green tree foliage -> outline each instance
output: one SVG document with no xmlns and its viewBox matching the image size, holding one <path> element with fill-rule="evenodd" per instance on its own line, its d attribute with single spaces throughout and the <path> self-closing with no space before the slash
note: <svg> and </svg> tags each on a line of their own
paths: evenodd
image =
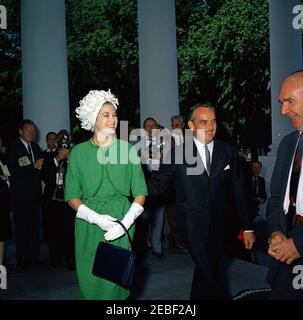
<svg viewBox="0 0 303 320">
<path fill-rule="evenodd" d="M 1 4 L 5 6 L 7 10 L 7 30 L 0 30 L 0 109 L 1 114 L 0 129 L 0 137 L 2 138 L 4 146 L 5 144 L 17 135 L 17 122 L 22 118 L 21 95 L 21 61 L 20 38 L 20 0 L 2 0 Z"/>
<path fill-rule="evenodd" d="M 215 15 L 222 6 L 226 1 L 224 0 L 204 0 L 206 1 L 201 0 L 200 2 L 204 2 L 207 8 L 207 13 L 211 16 Z"/>
<path fill-rule="evenodd" d="M 86 1 L 74 0 L 67 3 L 67 21 L 69 73 L 71 105 L 71 109 L 74 110 L 80 100 L 89 90 L 96 89 L 102 89 L 106 90 L 109 88 L 118 96 L 120 104 L 120 119 L 127 119 L 133 122 L 136 120 L 136 113 L 139 103 L 138 81 L 139 83 L 138 70 L 137 20 L 137 0 L 92 0 Z"/>
<path fill-rule="evenodd" d="M 202 100 L 208 100 L 218 106 L 218 112 L 226 127 L 234 138 L 241 134 L 244 144 L 250 145 L 271 144 L 262 137 L 266 131 L 270 137 L 269 96 L 269 28 L 267 0 L 176 0 L 176 8 L 180 101 L 181 112 L 185 115 L 192 104 Z M 138 61 L 137 0 L 72 0 L 66 2 L 67 34 L 69 77 L 70 103 L 72 120 L 75 120 L 74 110 L 78 105 L 80 99 L 91 89 L 110 89 L 118 96 L 120 103 L 120 119 L 127 119 L 134 123 L 138 123 L 139 90 Z M 2 117 L 0 123 L 0 135 L 9 138 L 12 128 L 16 128 L 16 120 L 21 119 L 21 65 L 20 42 L 20 0 L 1 0 L 8 10 L 8 31 L 0 30 L 0 104 Z M 256 126 L 261 137 L 250 136 L 250 132 L 256 133 Z"/>
<path fill-rule="evenodd" d="M 223 1 L 207 1 L 209 6 L 199 10 L 192 10 L 188 23 L 178 24 L 178 46 L 179 78 L 181 103 L 185 108 L 198 100 L 210 100 L 219 106 L 219 112 L 223 118 L 225 126 L 234 137 L 241 135 L 243 139 L 242 143 L 260 145 L 261 141 L 268 145 L 270 141 L 265 141 L 264 137 L 250 136 L 249 130 L 253 124 L 254 128 L 265 123 L 264 131 L 269 129 L 269 106 L 270 102 L 268 89 L 269 79 L 269 31 L 268 0 L 227 0 Z M 210 3 L 216 3 L 217 7 L 209 10 Z"/>
</svg>

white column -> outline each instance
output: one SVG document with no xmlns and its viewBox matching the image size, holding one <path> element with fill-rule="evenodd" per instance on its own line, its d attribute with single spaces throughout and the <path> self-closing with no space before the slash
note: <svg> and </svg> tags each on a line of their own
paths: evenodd
<svg viewBox="0 0 303 320">
<path fill-rule="evenodd" d="M 296 15 L 292 12 L 295 6 L 300 4 L 300 0 L 269 0 L 270 32 L 270 57 L 271 79 L 271 94 L 272 116 L 272 150 L 275 151 L 282 138 L 293 130 L 290 121 L 285 117 L 280 114 L 280 105 L 278 101 L 280 87 L 283 81 L 290 73 L 302 68 L 302 47 L 301 30 L 296 30 L 293 26 L 293 21 Z"/>
<path fill-rule="evenodd" d="M 38 141 L 43 148 L 45 146 L 44 142 L 46 133 L 50 131 L 58 131 L 62 129 L 70 130 L 69 106 L 68 85 L 67 61 L 66 40 L 65 9 L 65 0 L 21 0 L 21 7 L 22 72 L 23 106 L 23 117 L 28 118 L 34 121 L 38 127 L 39 131 L 39 137 Z"/>
<path fill-rule="evenodd" d="M 140 108 L 141 125 L 145 118 L 150 116 L 155 118 L 158 122 L 166 127 L 170 128 L 170 117 L 179 113 L 178 86 L 177 58 L 176 47 L 176 30 L 175 7 L 175 0 L 138 0 L 138 25 L 139 47 Z"/>
<path fill-rule="evenodd" d="M 290 120 L 280 114 L 279 93 L 280 87 L 283 81 L 290 73 L 302 68 L 302 49 L 301 30 L 296 30 L 293 26 L 293 21 L 296 15 L 292 12 L 296 5 L 300 5 L 300 0 L 269 0 L 270 37 L 270 57 L 271 79 L 271 95 L 272 117 L 272 142 L 270 155 L 266 157 L 260 157 L 260 160 L 263 164 L 263 168 L 262 173 L 266 180 L 268 187 L 270 181 L 276 157 L 277 148 L 282 138 L 294 130 L 291 125 Z"/>
</svg>

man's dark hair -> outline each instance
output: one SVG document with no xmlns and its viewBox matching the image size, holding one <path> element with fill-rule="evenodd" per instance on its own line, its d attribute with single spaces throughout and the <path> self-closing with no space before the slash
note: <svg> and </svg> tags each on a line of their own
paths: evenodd
<svg viewBox="0 0 303 320">
<path fill-rule="evenodd" d="M 34 122 L 32 120 L 28 119 L 23 119 L 19 124 L 19 129 L 21 129 L 21 131 L 26 124 L 30 124 L 34 126 L 36 129 L 36 126 Z"/>
<path fill-rule="evenodd" d="M 171 122 L 178 120 L 180 120 L 184 121 L 183 117 L 180 115 L 176 115 L 171 117 Z"/>
<path fill-rule="evenodd" d="M 201 102 L 197 103 L 193 106 L 191 108 L 189 112 L 189 118 L 187 119 L 192 120 L 193 120 L 193 115 L 196 109 L 200 108 L 201 107 L 205 108 L 209 108 L 215 111 L 215 107 L 209 102 L 205 101 L 206 102 Z"/>
<path fill-rule="evenodd" d="M 53 132 L 48 132 L 46 136 L 46 141 L 50 135 L 54 135 L 57 136 L 57 133 Z"/>
<path fill-rule="evenodd" d="M 251 162 L 251 165 L 253 165 L 253 163 L 258 163 L 262 169 L 262 164 L 259 160 L 255 160 Z"/>
<path fill-rule="evenodd" d="M 143 128 L 144 128 L 147 121 L 153 121 L 156 125 L 157 127 L 158 125 L 157 121 L 153 118 L 151 117 L 149 117 L 145 119 L 143 123 Z"/>
<path fill-rule="evenodd" d="M 62 129 L 55 135 L 70 135 L 70 134 L 66 129 Z"/>
</svg>

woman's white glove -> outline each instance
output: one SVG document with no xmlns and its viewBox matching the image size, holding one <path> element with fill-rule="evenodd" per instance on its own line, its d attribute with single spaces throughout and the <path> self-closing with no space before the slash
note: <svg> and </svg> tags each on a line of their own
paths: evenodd
<svg viewBox="0 0 303 320">
<path fill-rule="evenodd" d="M 128 230 L 134 222 L 137 217 L 144 211 L 144 209 L 139 203 L 135 202 L 133 202 L 130 208 L 121 221 L 121 222 L 125 227 Z M 114 222 L 115 226 L 105 233 L 104 238 L 105 236 L 105 240 L 110 241 L 114 240 L 120 237 L 125 233 L 121 226 L 119 224 L 115 223 Z"/>
<path fill-rule="evenodd" d="M 83 204 L 81 204 L 78 208 L 77 212 L 76 217 L 84 220 L 90 223 L 91 224 L 95 224 L 99 226 L 102 230 L 107 231 L 112 227 L 118 225 L 114 221 L 118 220 L 114 218 L 109 215 L 99 214 L 94 211 Z"/>
</svg>

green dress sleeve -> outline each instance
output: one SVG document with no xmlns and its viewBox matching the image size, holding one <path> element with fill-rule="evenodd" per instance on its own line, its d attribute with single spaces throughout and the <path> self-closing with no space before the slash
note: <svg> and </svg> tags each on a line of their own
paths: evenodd
<svg viewBox="0 0 303 320">
<path fill-rule="evenodd" d="M 65 201 L 67 201 L 73 199 L 82 199 L 81 182 L 80 175 L 80 171 L 77 164 L 77 155 L 76 150 L 72 150 L 69 156 L 69 160 L 67 170 L 65 182 Z"/>
</svg>

